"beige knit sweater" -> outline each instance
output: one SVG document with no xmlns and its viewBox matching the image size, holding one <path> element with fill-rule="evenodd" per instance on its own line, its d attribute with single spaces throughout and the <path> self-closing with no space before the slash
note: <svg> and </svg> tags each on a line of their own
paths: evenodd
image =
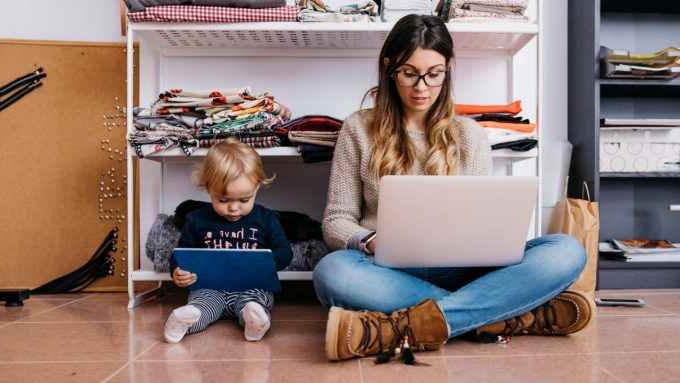
<svg viewBox="0 0 680 383">
<path fill-rule="evenodd" d="M 335 149 L 329 184 L 326 207 L 322 224 L 324 239 L 331 249 L 351 248 L 358 249 L 360 239 L 376 229 L 379 188 L 379 179 L 369 171 L 369 164 L 371 149 L 368 133 L 368 123 L 372 110 L 362 110 L 354 113 L 344 120 Z M 491 152 L 486 133 L 474 120 L 462 117 L 455 117 L 460 129 L 460 158 L 458 175 L 488 175 L 491 170 Z M 417 157 L 422 159 L 427 149 L 427 142 L 423 132 L 409 130 L 409 136 L 415 145 Z M 423 161 L 416 161 L 409 174 L 423 174 Z"/>
</svg>

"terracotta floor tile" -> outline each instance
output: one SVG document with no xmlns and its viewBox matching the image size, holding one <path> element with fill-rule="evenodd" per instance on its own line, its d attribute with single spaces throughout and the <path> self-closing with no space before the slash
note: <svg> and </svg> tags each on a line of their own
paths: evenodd
<svg viewBox="0 0 680 383">
<path fill-rule="evenodd" d="M 307 303 L 302 304 L 286 302 L 280 303 L 276 302 L 273 310 L 272 317 L 274 321 L 285 320 L 283 321 L 294 320 L 311 320 L 324 321 L 327 319 L 328 309 L 323 307 L 319 304 Z"/>
<path fill-rule="evenodd" d="M 164 323 L 171 311 L 182 303 L 171 297 L 164 297 L 155 301 L 144 304 L 131 311 L 127 309 L 128 295 L 118 293 L 116 294 L 97 294 L 86 299 L 80 300 L 64 306 L 43 315 L 35 315 L 24 321 L 33 322 L 127 322 L 131 320 L 144 323 Z"/>
<path fill-rule="evenodd" d="M 577 382 L 581 383 L 600 382 L 620 383 L 612 376 L 603 371 L 597 362 L 586 356 L 574 355 L 546 357 L 531 356 L 521 357 L 482 357 L 434 358 L 420 357 L 420 361 L 430 364 L 430 367 L 414 367 L 395 362 L 385 365 L 375 365 L 371 359 L 362 359 L 362 374 L 366 383 L 391 382 L 454 382 L 458 383 L 471 382 L 491 382 L 495 383 L 512 382 L 561 382 L 570 383 Z"/>
<path fill-rule="evenodd" d="M 165 362 L 134 362 L 124 369 L 111 380 L 112 383 L 133 382 L 205 382 L 254 383 L 296 382 L 311 383 L 351 383 L 360 382 L 359 367 L 358 362 L 354 361 L 350 364 L 332 364 L 322 361 L 264 361 L 242 362 L 187 362 L 167 361 Z"/>
<path fill-rule="evenodd" d="M 609 373 L 626 382 L 633 383 L 675 383 L 680 381 L 680 352 L 664 352 L 662 353 L 645 353 L 609 354 L 596 356 L 599 360 L 601 366 L 605 368 Z"/>
<path fill-rule="evenodd" d="M 311 359 L 318 360 L 324 357 L 323 345 L 325 330 L 325 321 L 274 321 L 269 332 L 261 342 L 248 342 L 244 340 L 243 331 L 234 321 L 222 320 L 210 326 L 205 332 L 189 335 L 178 344 L 159 343 L 141 356 L 140 360 L 246 360 L 295 359 Z"/>
<path fill-rule="evenodd" d="M 60 383 L 64 382 L 75 383 L 81 382 L 86 383 L 101 381 L 109 376 L 125 364 L 124 360 L 117 362 L 93 362 L 39 363 L 0 363 L 0 383 L 14 383 L 18 382 L 29 383 L 42 383 L 46 382 L 55 383 Z"/>
<path fill-rule="evenodd" d="M 31 298 L 31 299 L 24 301 L 24 305 L 19 307 L 8 307 L 4 306 L 4 303 L 0 305 L 0 326 L 2 322 L 9 322 L 34 316 L 47 311 L 52 310 L 62 305 L 68 304 L 74 300 L 70 299 L 57 299 L 35 300 Z"/>
<path fill-rule="evenodd" d="M 127 360 L 137 355 L 159 341 L 161 333 L 157 324 L 134 325 L 125 322 L 115 323 L 25 323 L 16 322 L 0 329 L 0 361 L 104 361 Z"/>
<path fill-rule="evenodd" d="M 660 335 L 677 333 L 680 328 L 680 317 L 676 316 L 622 317 L 611 317 L 603 316 L 595 318 L 584 331 L 564 337 L 526 336 L 513 337 L 509 344 L 483 344 L 454 340 L 445 347 L 445 354 L 455 356 L 488 354 L 510 356 L 514 355 L 591 353 L 599 352 L 646 351 L 663 351 L 680 350 L 680 343 L 673 337 Z"/>
</svg>

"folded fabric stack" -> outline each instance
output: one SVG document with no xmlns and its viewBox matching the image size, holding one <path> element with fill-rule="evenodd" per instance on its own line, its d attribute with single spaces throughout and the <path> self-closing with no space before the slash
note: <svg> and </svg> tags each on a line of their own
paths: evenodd
<svg viewBox="0 0 680 383">
<path fill-rule="evenodd" d="M 600 51 L 601 67 L 601 74 L 603 78 L 654 79 L 664 79 L 669 80 L 680 76 L 680 48 L 674 47 L 669 47 L 650 54 L 632 54 L 628 51 L 624 50 L 612 50 L 603 46 Z"/>
<path fill-rule="evenodd" d="M 382 0 L 382 20 L 386 22 L 395 22 L 401 18 L 409 14 L 432 15 L 434 10 L 434 4 L 433 0 Z"/>
<path fill-rule="evenodd" d="M 371 0 L 296 0 L 298 6 L 300 10 L 298 16 L 299 21 L 304 22 L 371 22 L 376 21 L 378 15 L 379 7 L 375 1 Z"/>
<path fill-rule="evenodd" d="M 492 150 L 506 149 L 510 149 L 514 151 L 527 151 L 536 147 L 538 143 L 536 136 L 536 124 L 532 123 L 529 120 L 517 115 L 521 112 L 521 101 L 518 100 L 506 105 L 478 105 L 456 104 L 455 107 L 456 114 L 466 116 L 475 119 L 487 132 L 489 140 Z"/>
<path fill-rule="evenodd" d="M 479 21 L 500 20 L 527 21 L 528 19 L 524 14 L 527 8 L 528 0 L 439 0 L 437 7 L 437 13 L 445 22 L 455 18 L 458 21 Z"/>
<path fill-rule="evenodd" d="M 162 93 L 150 109 L 136 108 L 134 119 L 135 131 L 130 134 L 129 141 L 138 156 L 142 157 L 178 146 L 189 156 L 197 147 L 210 147 L 231 137 L 237 138 L 241 141 L 255 148 L 262 148 L 280 146 L 280 139 L 272 129 L 288 121 L 291 112 L 267 93 L 254 97 L 249 87 L 243 88 L 198 92 L 187 91 L 180 89 L 172 89 Z"/>
<path fill-rule="evenodd" d="M 189 22 L 220 23 L 258 22 L 275 22 L 296 21 L 298 10 L 296 6 L 286 6 L 286 0 L 125 0 L 129 10 L 128 17 L 131 22 Z"/>
<path fill-rule="evenodd" d="M 308 115 L 289 121 L 289 122 L 274 129 L 277 134 L 282 137 L 284 144 L 294 145 L 298 146 L 298 150 L 301 154 L 304 162 L 309 163 L 332 160 L 335 145 L 342 125 L 342 121 L 328 116 L 314 115 Z"/>
</svg>

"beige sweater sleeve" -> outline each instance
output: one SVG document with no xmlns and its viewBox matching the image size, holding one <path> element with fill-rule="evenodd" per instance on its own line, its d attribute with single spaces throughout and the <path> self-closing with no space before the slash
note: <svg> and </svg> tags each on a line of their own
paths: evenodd
<svg viewBox="0 0 680 383">
<path fill-rule="evenodd" d="M 362 216 L 363 188 L 361 177 L 362 141 L 358 135 L 358 115 L 354 114 L 345 120 L 342 127 L 335 147 L 329 182 L 326 207 L 322 224 L 322 229 L 325 241 L 331 250 L 355 247 L 350 244 L 350 239 L 367 234 L 371 231 L 361 226 L 359 222 Z"/>
</svg>

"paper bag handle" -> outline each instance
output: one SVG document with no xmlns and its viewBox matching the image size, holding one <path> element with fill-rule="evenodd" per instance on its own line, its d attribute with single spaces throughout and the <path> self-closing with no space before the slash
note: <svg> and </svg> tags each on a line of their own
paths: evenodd
<svg viewBox="0 0 680 383">
<path fill-rule="evenodd" d="M 591 197 L 588 186 L 587 181 L 584 180 L 582 186 L 582 199 L 587 199 L 587 201 L 592 202 Z M 584 197 L 588 196 L 587 197 L 587 198 Z"/>
</svg>

